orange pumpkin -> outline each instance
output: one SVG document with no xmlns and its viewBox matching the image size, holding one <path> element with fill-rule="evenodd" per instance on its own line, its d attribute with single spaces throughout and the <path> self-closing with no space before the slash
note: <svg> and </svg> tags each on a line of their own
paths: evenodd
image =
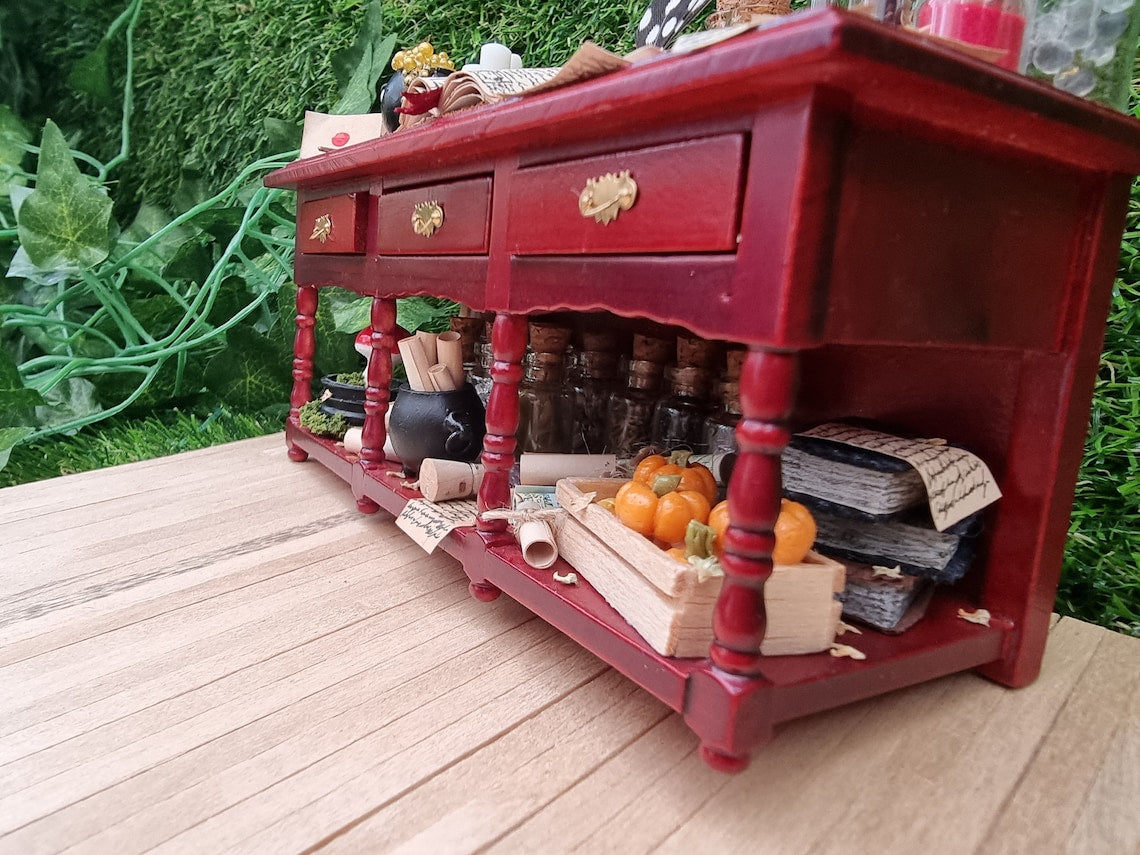
<svg viewBox="0 0 1140 855">
<path fill-rule="evenodd" d="M 772 555 L 773 564 L 796 564 L 802 561 L 813 544 L 816 536 L 816 525 L 809 509 L 803 504 L 786 499 L 781 499 L 781 508 L 774 527 L 775 543 Z M 728 501 L 722 501 L 710 511 L 708 523 L 716 532 L 717 536 L 713 546 L 713 553 L 719 556 L 722 552 L 724 535 L 730 522 L 728 512 Z"/>
</svg>

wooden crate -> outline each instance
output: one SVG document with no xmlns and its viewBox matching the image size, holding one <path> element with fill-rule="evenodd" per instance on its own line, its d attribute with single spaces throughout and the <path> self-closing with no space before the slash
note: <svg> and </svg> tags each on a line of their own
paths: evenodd
<svg viewBox="0 0 1140 855">
<path fill-rule="evenodd" d="M 702 578 L 694 566 L 676 561 L 643 536 L 625 527 L 613 514 L 590 500 L 613 497 L 624 481 L 619 479 L 562 479 L 555 490 L 560 504 L 569 512 L 560 516 L 555 533 L 560 555 L 606 599 L 659 654 L 681 657 L 705 657 L 712 639 L 712 612 L 724 578 L 718 575 Z M 764 655 L 808 654 L 826 650 L 833 642 L 842 607 L 834 595 L 844 589 L 843 565 L 811 551 L 803 562 L 795 565 L 776 565 L 764 588 L 768 628 L 760 651 Z"/>
</svg>

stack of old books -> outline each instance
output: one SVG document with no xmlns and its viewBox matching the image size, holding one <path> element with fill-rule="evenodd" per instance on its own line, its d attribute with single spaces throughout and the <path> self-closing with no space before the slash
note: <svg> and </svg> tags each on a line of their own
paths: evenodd
<svg viewBox="0 0 1140 855">
<path fill-rule="evenodd" d="M 920 617 L 934 584 L 956 582 L 970 566 L 980 522 L 978 510 L 1000 495 L 985 464 L 969 453 L 938 440 L 912 440 L 859 427 L 831 423 L 794 436 L 783 456 L 784 491 L 788 496 L 809 506 L 819 526 L 815 549 L 844 563 L 848 571 L 843 613 L 887 631 L 902 631 Z"/>
</svg>

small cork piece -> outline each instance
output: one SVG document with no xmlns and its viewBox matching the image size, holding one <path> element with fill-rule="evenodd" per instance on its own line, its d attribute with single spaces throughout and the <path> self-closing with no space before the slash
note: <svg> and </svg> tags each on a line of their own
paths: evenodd
<svg viewBox="0 0 1140 855">
<path fill-rule="evenodd" d="M 532 322 L 528 324 L 530 349 L 537 353 L 548 353 L 563 354 L 569 345 L 572 332 L 569 327 L 539 322 Z"/>
<path fill-rule="evenodd" d="M 679 336 L 677 340 L 676 351 L 677 366 L 707 368 L 713 367 L 719 348 L 718 343 L 694 336 Z"/>
<path fill-rule="evenodd" d="M 583 351 L 592 351 L 612 353 L 618 349 L 618 337 L 612 330 L 595 330 L 583 331 L 581 335 Z"/>
<path fill-rule="evenodd" d="M 662 364 L 672 360 L 675 345 L 672 339 L 656 337 L 635 333 L 633 339 L 633 359 L 647 361 Z"/>
</svg>

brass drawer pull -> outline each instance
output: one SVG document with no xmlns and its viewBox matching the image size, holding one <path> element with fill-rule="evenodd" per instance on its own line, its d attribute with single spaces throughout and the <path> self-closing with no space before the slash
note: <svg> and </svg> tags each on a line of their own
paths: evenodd
<svg viewBox="0 0 1140 855">
<path fill-rule="evenodd" d="M 333 228 L 331 217 L 329 214 L 324 214 L 315 218 L 314 228 L 309 238 L 311 240 L 317 240 L 322 244 L 326 243 L 330 236 Z"/>
<path fill-rule="evenodd" d="M 416 204 L 413 210 L 412 217 L 412 226 L 415 233 L 426 238 L 432 236 L 442 225 L 444 221 L 444 211 L 442 207 L 436 200 Z"/>
<path fill-rule="evenodd" d="M 628 210 L 636 203 L 638 189 L 635 181 L 631 178 L 629 169 L 616 174 L 608 173 L 597 178 L 588 179 L 578 201 L 580 213 L 584 218 L 593 217 L 595 221 L 604 225 L 616 219 L 622 210 Z"/>
</svg>

